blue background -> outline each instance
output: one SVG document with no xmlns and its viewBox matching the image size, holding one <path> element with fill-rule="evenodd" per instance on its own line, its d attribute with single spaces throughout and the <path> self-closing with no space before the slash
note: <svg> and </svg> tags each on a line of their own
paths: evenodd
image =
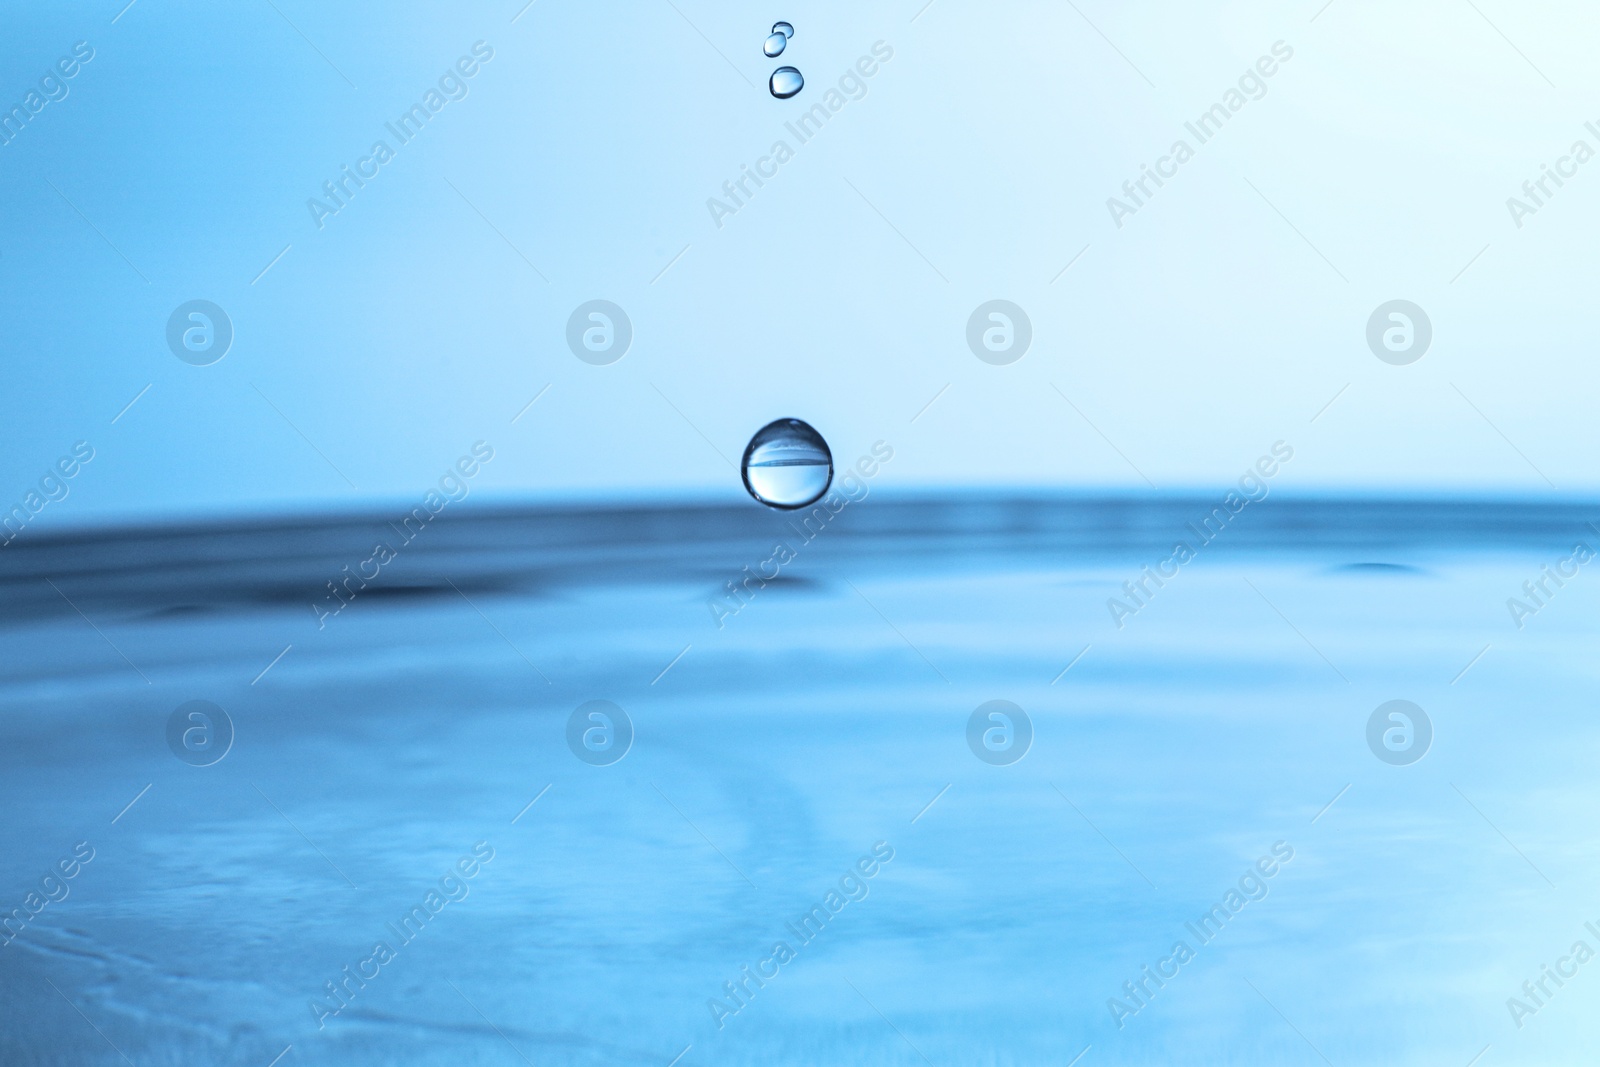
<svg viewBox="0 0 1600 1067">
<path fill-rule="evenodd" d="M 1587 45 L 1597 16 L 1581 5 L 1320 4 L 820 4 L 781 9 L 798 29 L 786 56 L 811 83 L 788 103 L 767 95 L 761 42 L 775 12 L 686 0 L 628 4 L 315 5 L 290 0 L 222 5 L 142 1 L 13 8 L 0 50 L 0 99 L 15 103 L 80 39 L 96 55 L 0 155 L 7 224 L 0 274 L 9 297 L 0 380 L 0 487 L 17 499 L 74 440 L 90 440 L 98 458 L 36 527 L 414 499 L 475 439 L 500 450 L 477 490 L 482 498 L 740 497 L 732 464 L 753 431 L 775 416 L 805 417 L 848 456 L 883 438 L 900 450 L 886 486 L 1186 487 L 1223 485 L 1280 437 L 1299 450 L 1286 489 L 1580 491 L 1595 486 L 1586 412 L 1596 384 L 1581 297 L 1594 283 L 1587 239 L 1598 205 L 1587 167 L 1519 230 L 1504 201 L 1583 136 L 1595 85 Z M 306 204 L 480 39 L 495 58 L 321 230 Z M 1280 39 L 1295 55 L 1145 208 L 1116 227 L 1105 204 Z M 1433 348 L 1409 368 L 1380 364 L 1363 343 L 1371 309 L 1395 297 L 1417 301 L 1434 321 Z M 163 341 L 167 316 L 196 297 L 224 306 L 237 333 L 226 359 L 201 369 L 175 360 Z M 1032 317 L 1033 348 L 1009 368 L 979 363 L 963 343 L 967 315 L 989 298 L 1012 299 Z M 574 359 L 562 340 L 569 312 L 596 297 L 627 309 L 635 341 L 620 363 L 596 368 Z M 783 128 L 881 40 L 894 54 L 812 142 L 798 146 Z M 796 157 L 719 229 L 705 203 L 783 137 Z"/>
<path fill-rule="evenodd" d="M 1505 202 L 1600 120 L 1594 9 L 1490 0 L 997 4 L 936 0 L 756 7 L 695 1 L 321 5 L 302 0 L 5 5 L 0 108 L 19 101 L 80 40 L 95 56 L 1 151 L 0 515 L 81 440 L 96 453 L 0 553 L 0 916 L 81 840 L 97 858 L 0 953 L 0 1060 L 7 1063 L 478 1064 L 1482 1064 L 1587 1062 L 1600 983 L 1592 963 L 1528 1020 L 1507 1003 L 1599 921 L 1594 643 L 1600 586 L 1565 564 L 1594 542 L 1590 298 L 1600 163 L 1589 162 L 1518 226 Z M 749 500 L 734 465 L 753 432 L 782 415 L 809 420 L 848 464 L 882 441 L 894 456 L 809 534 Z M 724 1028 L 707 1003 L 878 840 L 897 856 L 813 947 Z M 497 852 L 471 890 L 324 1027 L 322 991 L 479 840 Z M 1107 1003 L 1280 839 L 1296 859 L 1134 1019 Z M 306 205 L 481 40 L 494 57 L 320 229 Z M 1121 227 L 1106 204 L 1279 43 L 1293 57 Z M 192 299 L 224 307 L 235 337 L 221 361 L 194 367 L 167 347 L 168 317 Z M 1394 367 L 1367 348 L 1368 317 L 1396 298 L 1426 309 L 1434 341 L 1420 361 Z M 633 343 L 619 362 L 593 366 L 567 348 L 568 316 L 596 298 L 626 309 Z M 627 758 L 599 767 L 566 740 L 569 717 L 595 699 L 614 702 L 635 731 Z M 968 350 L 968 317 L 995 298 L 1026 309 L 1032 347 L 999 367 Z M 1431 745 L 1400 767 L 1368 744 L 1368 719 L 1391 700 L 1412 700 L 1432 721 Z M 996 699 L 1030 717 L 1032 745 L 998 766 L 968 745 L 970 717 Z M 234 742 L 221 761 L 197 767 L 167 731 L 193 700 L 215 705 Z M 876 46 L 894 54 L 804 145 L 787 129 Z M 719 227 L 706 202 L 783 138 L 795 157 Z M 494 452 L 435 523 L 416 511 L 477 441 Z M 1294 452 L 1235 514 L 1223 495 L 1278 446 Z M 777 61 L 801 68 L 809 87 L 784 103 L 763 88 Z M 1200 554 L 1139 597 L 1181 537 Z M 776 18 L 797 29 L 781 61 L 760 51 Z M 370 573 L 377 542 L 399 554 Z"/>
</svg>

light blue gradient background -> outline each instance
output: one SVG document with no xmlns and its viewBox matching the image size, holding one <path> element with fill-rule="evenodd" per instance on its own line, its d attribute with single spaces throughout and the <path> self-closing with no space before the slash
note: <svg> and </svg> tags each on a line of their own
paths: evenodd
<svg viewBox="0 0 1600 1067">
<path fill-rule="evenodd" d="M 9 507 L 74 440 L 89 439 L 99 455 L 28 533 L 130 517 L 147 520 L 414 500 L 476 439 L 498 448 L 474 499 L 740 498 L 733 462 L 751 433 L 774 416 L 806 417 L 848 458 L 882 437 L 898 449 L 886 487 L 1146 487 L 1225 485 L 1280 437 L 1298 450 L 1283 490 L 1573 492 L 1595 488 L 1590 408 L 1598 381 L 1587 315 L 1600 162 L 1587 168 L 1519 232 L 1504 202 L 1599 117 L 1591 44 L 1600 16 L 1580 4 L 1433 3 L 1113 4 L 795 4 L 771 11 L 701 0 L 595 5 L 546 0 L 449 6 L 139 0 L 113 24 L 121 2 L 8 7 L 0 96 L 9 105 L 80 38 L 97 56 L 0 156 L 7 224 L 0 269 L 8 299 L 0 375 L 0 504 Z M 1106 200 L 1281 38 L 1295 58 L 1121 231 L 1110 222 Z M 496 57 L 323 231 L 305 203 L 480 38 Z M 717 229 L 705 201 L 786 133 L 783 127 L 880 39 L 895 57 L 741 212 Z M 1399 296 L 1429 310 L 1436 340 L 1420 364 L 1391 368 L 1366 351 L 1362 329 L 1374 306 Z M 223 362 L 199 369 L 173 359 L 162 338 L 171 309 L 199 297 L 229 310 L 237 338 Z M 573 307 L 599 296 L 628 309 L 636 337 L 620 364 L 592 368 L 567 352 L 562 330 Z M 966 316 L 995 296 L 1017 301 L 1033 318 L 1033 350 L 1009 368 L 981 364 L 964 346 Z M 788 55 L 810 84 L 793 102 L 767 96 L 761 38 L 775 16 L 798 27 Z M 350 487 L 258 394 L 260 390 L 360 489 Z M 148 383 L 152 388 L 115 426 L 109 421 Z M 548 383 L 546 395 L 514 426 L 510 419 Z"/>
<path fill-rule="evenodd" d="M 1600 118 L 1593 9 L 1492 0 L 1254 4 L 797 3 L 774 9 L 693 1 L 321 5 L 301 0 L 5 5 L 0 106 L 16 100 L 79 39 L 96 58 L 0 154 L 6 314 L 0 376 L 0 513 L 80 438 L 98 455 L 0 556 L 0 907 L 13 907 L 72 841 L 91 839 L 103 857 L 0 958 L 0 1060 L 26 1062 L 452 1063 L 905 1064 L 1138 1063 L 1551 1064 L 1590 1061 L 1600 977 L 1582 977 L 1519 1030 L 1505 1000 L 1574 941 L 1597 910 L 1594 564 L 1518 628 L 1505 603 L 1591 532 L 1593 365 L 1597 160 L 1518 230 L 1504 202 Z M 748 500 L 733 465 L 753 431 L 780 415 L 811 421 L 847 462 L 886 440 L 895 456 L 815 543 Z M 501 852 L 478 888 L 332 1026 L 319 1030 L 307 1000 L 476 839 Z M 725 1031 L 705 1000 L 876 839 L 899 853 L 863 902 Z M 1298 858 L 1150 1008 L 1118 1031 L 1105 1002 L 1279 838 Z M 1121 628 L 1107 605 L 1280 439 L 1295 450 L 1258 503 Z M 496 57 L 321 231 L 305 205 L 481 38 Z M 1105 203 L 1281 39 L 1295 58 L 1121 230 Z M 717 228 L 705 204 L 880 39 L 895 55 L 747 206 Z M 328 620 L 321 600 L 479 439 L 497 450 L 462 503 Z M 574 707 L 611 698 L 638 727 L 628 761 L 600 769 L 574 759 L 563 733 Z M 238 726 L 228 759 L 202 770 L 173 758 L 163 730 L 175 707 L 213 700 Z M 227 308 L 237 336 L 221 363 L 193 368 L 166 349 L 168 315 L 197 297 Z M 974 707 L 1000 697 L 1029 711 L 1035 745 L 1010 768 L 974 760 L 963 733 Z M 1424 360 L 1394 368 L 1365 347 L 1371 310 L 1399 297 L 1428 309 L 1436 338 Z M 628 309 L 635 340 L 620 363 L 596 368 L 566 350 L 567 316 L 597 297 Z M 1368 716 L 1396 697 L 1424 706 L 1436 730 L 1425 760 L 1397 769 L 1367 749 Z M 1028 309 L 1034 348 L 1009 367 L 974 359 L 963 336 L 972 309 L 998 298 Z M 787 55 L 811 83 L 794 102 L 769 98 L 761 39 L 777 17 L 797 27 Z M 728 620 L 714 604 L 781 536 L 803 553 Z M 479 504 L 570 501 L 664 507 L 462 515 Z M 1463 507 L 1387 509 L 1361 497 L 1476 496 Z M 195 530 L 55 537 L 130 520 Z"/>
</svg>

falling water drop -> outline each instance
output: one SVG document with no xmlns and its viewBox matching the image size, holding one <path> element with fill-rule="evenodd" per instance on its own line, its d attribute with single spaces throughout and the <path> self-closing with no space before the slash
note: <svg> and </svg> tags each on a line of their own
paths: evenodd
<svg viewBox="0 0 1600 1067">
<path fill-rule="evenodd" d="M 770 422 L 753 436 L 744 453 L 741 470 L 745 487 L 757 501 L 775 508 L 796 509 L 812 504 L 826 493 L 831 483 L 833 472 L 831 453 L 826 442 L 816 430 L 802 420 L 786 418 Z"/>
<path fill-rule="evenodd" d="M 794 30 L 793 26 L 789 23 L 785 21 L 778 21 L 772 27 L 771 32 L 775 34 L 782 34 L 787 39 L 793 36 Z"/>
<path fill-rule="evenodd" d="M 788 37 L 779 32 L 774 32 L 764 41 L 763 52 L 768 57 L 776 57 L 782 54 L 788 42 Z"/>
<path fill-rule="evenodd" d="M 769 81 L 769 87 L 773 96 L 779 99 L 788 99 L 800 92 L 804 84 L 803 75 L 793 66 L 783 66 L 774 71 Z"/>
</svg>

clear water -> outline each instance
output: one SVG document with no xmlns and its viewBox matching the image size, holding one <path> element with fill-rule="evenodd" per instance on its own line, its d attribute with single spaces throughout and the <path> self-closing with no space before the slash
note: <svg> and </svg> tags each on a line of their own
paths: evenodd
<svg viewBox="0 0 1600 1067">
<path fill-rule="evenodd" d="M 9 1064 L 256 1064 L 393 1064 L 658 1064 L 821 1064 L 1066 1064 L 1088 1047 L 1079 1064 L 1468 1064 L 1589 1063 L 1600 963 L 1588 963 L 1517 1029 L 1505 1002 L 1600 923 L 1595 642 L 1600 583 L 1584 568 L 1517 630 L 1504 601 L 1592 533 L 1583 508 L 1266 501 L 1252 506 L 1117 630 L 1105 605 L 1213 501 L 892 501 L 876 495 L 851 504 L 807 540 L 782 513 L 744 507 L 442 515 L 320 630 L 308 604 L 343 567 L 367 558 L 391 516 L 20 541 L 0 552 L 0 858 L 0 909 L 14 909 L 80 841 L 95 855 L 0 954 L 0 1061 Z M 440 885 L 465 887 L 320 1030 L 308 1004 Z M 627 710 L 635 735 L 623 759 L 604 767 L 577 759 L 565 734 L 575 709 L 597 699 Z M 1434 735 L 1423 760 L 1395 767 L 1367 748 L 1373 709 L 1398 698 L 1426 709 Z M 213 766 L 190 766 L 168 746 L 168 717 L 194 699 L 226 709 L 233 748 Z M 1032 720 L 1031 748 L 1009 766 L 976 759 L 965 732 L 975 707 L 1010 700 Z M 1106 1003 L 1182 938 L 1194 955 L 1120 1031 Z M 797 951 L 719 1030 L 706 1003 L 782 939 Z M 706 605 L 781 540 L 796 556 L 718 627 Z M 1265 857 L 1275 873 L 1207 945 L 1186 931 Z M 864 860 L 874 873 L 808 945 L 787 929 Z"/>
<path fill-rule="evenodd" d="M 796 419 L 780 419 L 768 424 L 753 436 L 743 455 L 741 470 L 746 489 L 756 500 L 774 507 L 794 509 L 813 504 L 827 492 L 833 475 L 831 452 L 822 436 L 807 423 Z"/>
<path fill-rule="evenodd" d="M 783 66 L 776 69 L 772 74 L 769 80 L 769 88 L 772 95 L 780 99 L 788 99 L 798 94 L 804 86 L 804 79 L 800 72 L 794 66 Z"/>
<path fill-rule="evenodd" d="M 765 41 L 763 45 L 763 53 L 769 57 L 776 57 L 782 54 L 787 45 L 788 36 L 780 32 L 773 32 Z"/>
<path fill-rule="evenodd" d="M 792 37 L 794 33 L 794 27 L 786 21 L 778 21 L 771 27 L 771 32 L 775 34 L 782 34 L 786 39 Z"/>
</svg>

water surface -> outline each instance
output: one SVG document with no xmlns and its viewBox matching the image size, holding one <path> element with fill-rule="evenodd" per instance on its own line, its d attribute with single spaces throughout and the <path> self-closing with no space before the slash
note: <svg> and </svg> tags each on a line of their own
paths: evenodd
<svg viewBox="0 0 1600 1067">
<path fill-rule="evenodd" d="M 1584 566 L 1516 627 L 1505 602 L 1595 534 L 1585 508 L 1523 502 L 1261 501 L 1205 545 L 1188 528 L 1216 504 L 1203 499 L 892 500 L 875 496 L 811 524 L 747 507 L 525 510 L 442 516 L 407 543 L 384 514 L 21 539 L 0 553 L 0 912 L 16 908 L 81 841 L 94 856 L 0 953 L 0 1062 L 24 1064 L 256 1064 L 433 1064 L 1004 1064 L 1437 1064 L 1587 1062 L 1600 990 L 1600 963 L 1581 967 L 1516 1026 L 1506 1002 L 1599 926 L 1594 630 L 1598 586 Z M 1432 718 L 1432 749 L 1410 767 L 1384 764 L 1366 746 L 1367 717 L 1389 699 L 1413 700 Z M 967 746 L 967 718 L 989 700 L 1012 700 L 1032 718 L 1032 749 L 1009 767 L 981 762 Z M 221 762 L 190 767 L 167 747 L 167 717 L 192 699 L 224 707 L 237 735 Z M 612 700 L 632 719 L 633 747 L 610 767 L 579 760 L 565 740 L 568 716 L 589 700 Z M 1135 606 L 1124 589 L 1183 538 L 1198 554 Z M 1124 985 L 1172 958 L 1180 940 L 1191 957 L 1133 1013 Z M 1187 927 L 1265 866 L 1220 932 L 1204 944 Z M 324 984 L 365 969 L 382 940 L 392 956 L 332 1015 Z M 365 571 L 380 540 L 394 555 L 341 607 L 325 584 Z M 828 922 L 806 942 L 790 926 L 817 905 Z M 759 989 L 740 968 L 771 970 L 777 941 L 793 952 Z M 407 941 L 392 929 L 418 905 L 429 917 Z M 723 983 L 742 980 L 753 995 L 730 1001 Z"/>
</svg>

